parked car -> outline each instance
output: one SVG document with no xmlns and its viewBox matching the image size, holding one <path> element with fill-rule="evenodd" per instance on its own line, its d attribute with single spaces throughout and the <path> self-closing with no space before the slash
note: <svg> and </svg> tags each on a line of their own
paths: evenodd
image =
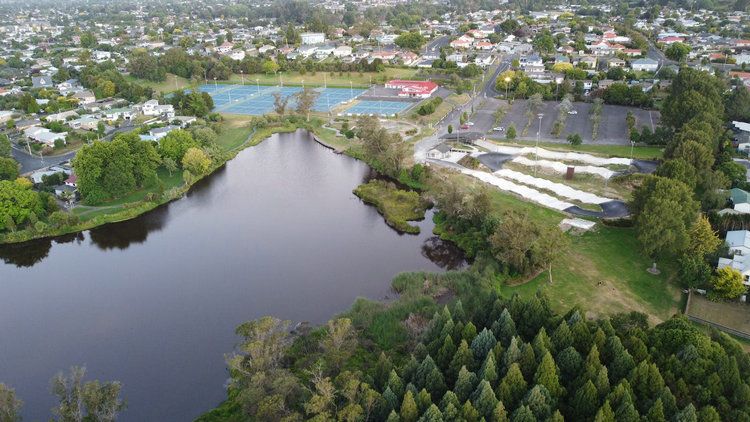
<svg viewBox="0 0 750 422">
<path fill-rule="evenodd" d="M 572 115 L 577 115 L 577 111 L 575 110 L 571 110 L 567 112 L 569 113 L 567 114 Z"/>
<path fill-rule="evenodd" d="M 504 128 L 502 127 L 497 127 L 493 128 L 493 131 L 500 131 L 498 132 L 504 131 Z"/>
<path fill-rule="evenodd" d="M 472 122 L 467 122 L 468 127 L 469 126 L 473 126 L 475 124 Z"/>
<path fill-rule="evenodd" d="M 464 125 L 460 127 L 462 130 L 466 130 L 470 128 L 470 126 L 466 125 Z"/>
</svg>

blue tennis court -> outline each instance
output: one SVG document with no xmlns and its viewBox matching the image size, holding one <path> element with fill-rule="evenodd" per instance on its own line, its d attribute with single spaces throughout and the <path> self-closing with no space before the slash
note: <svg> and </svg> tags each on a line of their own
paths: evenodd
<svg viewBox="0 0 750 422">
<path fill-rule="evenodd" d="M 244 85 L 213 85 L 209 84 L 198 87 L 199 91 L 209 93 L 214 101 L 215 111 L 222 113 L 244 114 L 251 115 L 262 115 L 273 111 L 274 93 L 281 92 L 282 96 L 291 96 L 298 92 L 302 91 L 302 87 L 291 87 Z M 320 93 L 312 109 L 316 111 L 328 111 L 362 94 L 366 90 L 360 89 L 334 88 L 319 88 L 314 89 Z M 296 104 L 291 98 L 287 106 L 292 109 Z"/>
<path fill-rule="evenodd" d="M 393 115 L 397 113 L 401 113 L 414 103 L 408 102 L 400 102 L 378 101 L 362 101 L 347 109 L 339 114 L 348 115 Z"/>
</svg>

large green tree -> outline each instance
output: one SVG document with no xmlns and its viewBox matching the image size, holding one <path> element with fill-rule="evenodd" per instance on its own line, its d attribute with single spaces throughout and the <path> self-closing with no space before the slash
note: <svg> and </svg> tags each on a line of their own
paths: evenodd
<svg viewBox="0 0 750 422">
<path fill-rule="evenodd" d="M 677 75 L 669 89 L 670 93 L 666 99 L 661 110 L 662 120 L 665 124 L 677 129 L 694 118 L 723 118 L 724 111 L 722 96 L 725 88 L 722 81 L 710 73 L 687 67 L 683 67 Z"/>
</svg>

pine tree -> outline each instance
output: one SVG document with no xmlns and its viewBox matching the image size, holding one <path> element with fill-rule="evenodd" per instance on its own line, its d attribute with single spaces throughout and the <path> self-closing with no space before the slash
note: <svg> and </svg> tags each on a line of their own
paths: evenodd
<svg viewBox="0 0 750 422">
<path fill-rule="evenodd" d="M 674 418 L 678 411 L 676 399 L 669 388 L 670 387 L 665 386 L 661 390 L 658 397 L 662 400 L 665 418 L 669 420 Z"/>
<path fill-rule="evenodd" d="M 403 383 L 401 379 L 398 375 L 395 370 L 391 370 L 386 386 L 394 393 L 396 397 L 402 397 L 404 393 L 404 387 Z"/>
<path fill-rule="evenodd" d="M 390 374 L 393 368 L 392 364 L 390 360 L 385 354 L 384 352 L 381 352 L 375 367 L 374 383 L 377 390 L 382 390 L 384 386 L 387 382 Z"/>
<path fill-rule="evenodd" d="M 590 332 L 585 322 L 583 321 L 579 321 L 572 325 L 571 332 L 571 336 L 573 343 L 573 347 L 575 347 L 579 352 L 584 353 L 590 349 L 592 341 Z"/>
<path fill-rule="evenodd" d="M 477 376 L 472 372 L 470 372 L 464 365 L 460 370 L 453 390 L 456 395 L 460 401 L 464 401 L 468 399 L 470 395 L 474 390 L 477 383 Z"/>
<path fill-rule="evenodd" d="M 610 391 L 610 385 L 608 375 L 608 371 L 606 367 L 602 366 L 593 381 L 598 393 L 598 398 L 602 399 L 608 395 Z"/>
<path fill-rule="evenodd" d="M 440 403 L 440 408 L 445 414 L 445 411 L 448 407 L 448 405 L 453 404 L 456 409 L 461 407 L 460 401 L 456 395 L 453 391 L 447 391 L 444 395 Z"/>
<path fill-rule="evenodd" d="M 550 350 L 551 346 L 551 340 L 547 334 L 545 328 L 541 327 L 534 338 L 532 342 L 532 347 L 537 358 L 542 357 Z"/>
<path fill-rule="evenodd" d="M 493 411 L 492 416 L 490 420 L 493 422 L 508 422 L 507 412 L 502 402 L 498 401 L 497 405 Z"/>
<path fill-rule="evenodd" d="M 399 374 L 403 384 L 407 384 L 412 382 L 412 380 L 416 373 L 419 366 L 419 362 L 413 354 L 409 361 L 401 369 L 400 374 Z"/>
<path fill-rule="evenodd" d="M 416 398 L 417 407 L 420 414 L 424 413 L 428 409 L 432 403 L 431 397 L 429 393 L 423 388 L 419 393 Z"/>
<path fill-rule="evenodd" d="M 710 406 L 705 406 L 701 408 L 697 415 L 698 420 L 702 422 L 718 422 L 721 420 L 719 415 L 715 408 L 709 405 Z M 691 417 L 689 411 L 685 418 Z"/>
<path fill-rule="evenodd" d="M 583 366 L 583 359 L 576 349 L 571 346 L 558 353 L 556 361 L 560 371 L 560 378 L 563 384 L 567 385 L 571 381 L 576 378 Z"/>
<path fill-rule="evenodd" d="M 546 310 L 537 296 L 532 296 L 524 305 L 521 314 L 519 329 L 520 334 L 526 339 L 532 339 L 543 325 L 546 323 L 550 316 L 547 309 Z"/>
<path fill-rule="evenodd" d="M 461 412 L 462 418 L 467 422 L 478 422 L 480 417 L 478 411 L 474 408 L 469 400 L 467 400 L 462 407 Z"/>
<path fill-rule="evenodd" d="M 473 323 L 472 322 L 468 322 L 465 326 L 462 332 L 462 339 L 466 341 L 468 345 L 472 342 L 477 335 L 477 330 Z"/>
<path fill-rule="evenodd" d="M 517 335 L 517 331 L 515 323 L 511 316 L 511 315 L 507 308 L 502 311 L 499 320 L 498 318 L 496 327 L 493 323 L 493 332 L 495 336 L 503 345 L 507 347 L 510 343 L 512 338 Z"/>
<path fill-rule="evenodd" d="M 482 417 L 489 419 L 498 402 L 494 392 L 489 382 L 485 380 L 482 380 L 474 393 L 472 402 L 475 408 Z"/>
<path fill-rule="evenodd" d="M 560 351 L 572 345 L 572 339 L 571 335 L 570 330 L 566 322 L 563 321 L 552 334 L 551 339 L 552 344 L 554 347 L 554 351 Z"/>
<path fill-rule="evenodd" d="M 455 328 L 455 324 L 454 324 L 453 320 L 449 320 L 444 325 L 442 330 L 440 334 L 440 339 L 442 339 L 444 345 L 445 338 L 452 335 Z"/>
<path fill-rule="evenodd" d="M 413 352 L 414 357 L 415 357 L 418 362 L 422 362 L 426 357 L 429 353 L 429 351 L 425 345 L 426 344 L 419 342 L 421 343 L 418 343 Z"/>
<path fill-rule="evenodd" d="M 386 422 L 400 422 L 400 418 L 398 414 L 394 411 L 392 410 L 390 413 Z"/>
<path fill-rule="evenodd" d="M 654 363 L 650 364 L 643 360 L 639 365 L 632 370 L 628 378 L 633 391 L 636 397 L 643 398 L 651 398 L 656 396 L 664 386 L 664 381 L 658 369 Z"/>
<path fill-rule="evenodd" d="M 625 392 L 625 393 L 620 404 L 615 411 L 615 416 L 617 421 L 628 422 L 640 422 L 640 417 L 639 412 L 636 410 L 629 392 Z"/>
<path fill-rule="evenodd" d="M 430 394 L 435 397 L 442 397 L 447 389 L 443 376 L 439 369 L 435 368 L 426 378 L 425 387 Z"/>
<path fill-rule="evenodd" d="M 526 406 L 520 406 L 512 415 L 510 421 L 513 422 L 537 422 L 537 420 L 534 416 L 532 411 Z"/>
<path fill-rule="evenodd" d="M 460 412 L 461 406 L 456 406 L 451 402 L 442 412 L 445 421 L 458 421 L 460 416 Z"/>
<path fill-rule="evenodd" d="M 386 412 L 389 412 L 398 408 L 398 398 L 389 387 L 386 387 L 382 395 Z"/>
<path fill-rule="evenodd" d="M 548 351 L 543 357 L 541 362 L 538 367 L 534 376 L 534 383 L 543 385 L 547 390 L 555 402 L 560 398 L 563 393 L 563 388 L 560 384 L 554 359 Z"/>
<path fill-rule="evenodd" d="M 491 385 L 495 385 L 498 378 L 497 370 L 493 356 L 493 354 L 488 354 L 479 371 L 478 376 L 479 379 L 488 381 Z"/>
<path fill-rule="evenodd" d="M 515 336 L 511 341 L 509 346 L 507 350 L 505 351 L 503 359 L 503 373 L 507 372 L 513 363 L 517 363 L 520 359 L 521 355 L 521 351 L 518 345 L 518 341 Z"/>
<path fill-rule="evenodd" d="M 692 403 L 690 403 L 682 410 L 676 414 L 675 418 L 675 422 L 698 422 L 698 416 Z M 701 415 L 701 421 L 719 421 L 720 419 L 717 413 L 715 420 L 705 416 L 709 415 Z M 707 405 L 707 408 L 713 409 L 713 408 Z"/>
<path fill-rule="evenodd" d="M 537 420 L 544 421 L 548 419 L 551 416 L 553 407 L 553 400 L 546 388 L 542 384 L 537 384 L 529 391 L 523 400 L 523 405 L 527 406 L 533 413 Z"/>
<path fill-rule="evenodd" d="M 452 315 L 453 313 L 453 319 L 456 321 L 466 321 L 466 316 L 463 308 L 461 299 L 458 299 L 454 305 Z"/>
<path fill-rule="evenodd" d="M 427 376 L 437 367 L 430 355 L 427 355 L 422 362 L 417 370 L 412 382 L 419 390 L 425 386 Z"/>
<path fill-rule="evenodd" d="M 527 382 L 532 380 L 535 371 L 537 366 L 536 355 L 535 357 L 533 349 L 529 343 L 524 343 L 521 348 L 521 356 L 518 362 L 525 379 L 527 380 Z"/>
<path fill-rule="evenodd" d="M 472 340 L 470 348 L 476 361 L 483 361 L 489 351 L 493 349 L 497 343 L 497 341 L 493 333 L 485 328 Z"/>
<path fill-rule="evenodd" d="M 572 402 L 572 407 L 574 412 L 575 420 L 585 420 L 593 417 L 599 406 L 599 402 L 597 398 L 597 392 L 593 383 L 589 380 L 580 388 L 576 392 Z"/>
<path fill-rule="evenodd" d="M 666 419 L 664 415 L 662 402 L 660 398 L 658 398 L 649 410 L 646 417 L 649 422 L 666 422 Z"/>
<path fill-rule="evenodd" d="M 600 408 L 594 418 L 594 422 L 616 422 L 615 415 L 610 406 L 609 401 L 605 401 L 604 405 Z"/>
<path fill-rule="evenodd" d="M 400 415 L 400 422 L 413 422 L 417 421 L 418 416 L 418 412 L 417 405 L 415 401 L 411 391 L 407 391 L 405 395 L 401 406 Z"/>
<path fill-rule="evenodd" d="M 458 349 L 453 357 L 449 366 L 449 373 L 452 380 L 457 378 L 459 371 L 465 365 L 467 369 L 472 370 L 474 366 L 474 361 L 473 356 L 469 348 L 466 340 L 462 340 L 460 345 Z"/>
<path fill-rule="evenodd" d="M 441 412 L 436 405 L 432 404 L 424 413 L 418 422 L 443 422 L 443 416 Z"/>
<path fill-rule="evenodd" d="M 518 363 L 513 363 L 498 387 L 496 393 L 497 398 L 503 402 L 507 408 L 512 409 L 517 407 L 522 397 L 526 394 L 527 388 L 527 384 L 522 374 Z"/>
</svg>

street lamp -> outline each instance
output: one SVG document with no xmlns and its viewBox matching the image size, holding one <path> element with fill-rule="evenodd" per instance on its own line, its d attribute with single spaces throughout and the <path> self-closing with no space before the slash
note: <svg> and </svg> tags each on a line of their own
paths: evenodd
<svg viewBox="0 0 750 422">
<path fill-rule="evenodd" d="M 242 85 L 244 88 L 244 74 L 243 76 L 244 71 L 242 70 L 240 70 L 241 75 Z"/>
<path fill-rule="evenodd" d="M 534 173 L 534 177 L 536 177 L 537 173 L 538 151 L 539 139 L 540 141 L 541 125 L 543 115 L 541 112 L 539 115 L 538 113 L 539 123 L 539 128 L 537 134 L 536 146 L 535 151 L 535 156 Z"/>
<path fill-rule="evenodd" d="M 260 93 L 259 90 L 259 80 L 260 79 L 256 78 L 256 87 L 258 95 Z"/>
<path fill-rule="evenodd" d="M 350 79 L 350 100 L 353 99 L 353 83 Z"/>
<path fill-rule="evenodd" d="M 633 153 L 635 142 L 633 141 L 631 141 L 631 152 L 630 157 L 632 163 L 633 157 Z"/>
<path fill-rule="evenodd" d="M 217 81 L 216 83 L 217 78 L 215 76 L 213 79 L 215 83 L 215 92 L 219 91 L 218 90 L 217 85 Z"/>
<path fill-rule="evenodd" d="M 284 88 L 283 87 L 283 85 L 282 76 L 280 72 L 279 75 L 280 87 Z"/>
<path fill-rule="evenodd" d="M 303 90 L 304 90 L 304 79 L 302 79 L 301 82 Z"/>
<path fill-rule="evenodd" d="M 506 87 L 506 89 L 505 98 L 507 102 L 508 90 L 509 84 L 511 80 L 511 78 L 509 77 L 505 77 Z"/>
</svg>

